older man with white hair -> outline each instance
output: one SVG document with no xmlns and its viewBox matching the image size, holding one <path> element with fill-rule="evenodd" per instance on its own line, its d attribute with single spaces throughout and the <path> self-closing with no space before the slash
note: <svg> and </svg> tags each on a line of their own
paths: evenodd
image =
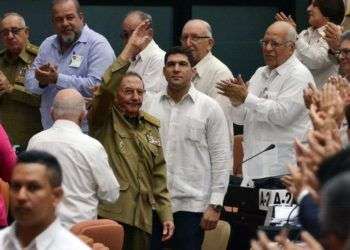
<svg viewBox="0 0 350 250">
<path fill-rule="evenodd" d="M 50 153 L 56 157 L 62 166 L 64 196 L 61 205 L 57 211 L 63 225 L 68 228 L 74 224 L 82 221 L 97 218 L 97 207 L 100 199 L 111 203 L 116 201 L 119 195 L 119 185 L 108 162 L 108 158 L 104 148 L 98 141 L 82 132 L 80 126 L 86 114 L 85 102 L 83 97 L 77 90 L 71 89 L 66 89 L 58 92 L 55 98 L 51 112 L 54 123 L 52 127 L 33 136 L 29 142 L 28 149 L 42 150 Z"/>
<path fill-rule="evenodd" d="M 308 69 L 297 59 L 294 53 L 297 34 L 295 28 L 286 22 L 278 21 L 269 26 L 261 42 L 263 55 L 266 66 L 258 68 L 249 81 L 249 86 L 241 77 L 221 82 L 218 87 L 222 94 L 230 98 L 233 105 L 233 118 L 235 123 L 244 125 L 244 141 L 243 146 L 245 158 L 255 155 L 267 148 L 271 149 L 246 162 L 243 166 L 243 175 L 252 178 L 262 178 L 282 175 L 288 173 L 287 164 L 295 162 L 293 143 L 294 139 L 304 137 L 310 125 L 308 113 L 303 100 L 303 91 L 309 84 L 314 82 L 312 75 Z"/>
</svg>

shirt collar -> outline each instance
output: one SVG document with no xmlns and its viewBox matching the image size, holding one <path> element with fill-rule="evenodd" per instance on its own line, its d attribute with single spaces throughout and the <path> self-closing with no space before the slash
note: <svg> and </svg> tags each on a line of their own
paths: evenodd
<svg viewBox="0 0 350 250">
<path fill-rule="evenodd" d="M 48 249 L 50 245 L 51 245 L 55 235 L 57 234 L 60 228 L 60 223 L 58 218 L 56 218 L 54 222 L 50 224 L 47 228 L 32 240 L 27 247 L 27 248 L 31 249 L 34 245 L 36 249 Z M 16 232 L 16 222 L 14 222 L 10 227 L 10 229 L 6 238 L 6 244 L 7 246 L 14 245 L 16 250 L 17 249 L 22 249 L 20 242 L 17 237 Z"/>
<path fill-rule="evenodd" d="M 136 61 L 141 60 L 141 61 L 146 58 L 150 55 L 151 55 L 153 50 L 159 46 L 154 42 L 153 38 L 150 43 L 138 54 L 136 55 L 135 60 Z"/>
<path fill-rule="evenodd" d="M 312 28 L 314 27 L 309 27 L 307 30 L 307 31 L 310 35 L 314 33 L 318 33 L 320 36 L 324 37 L 325 35 L 325 30 L 326 26 L 325 25 L 320 27 L 316 29 Z"/>
<path fill-rule="evenodd" d="M 27 64 L 31 64 L 32 61 L 30 56 L 26 50 L 27 45 L 28 47 L 29 41 L 23 48 L 21 52 L 18 57 L 21 60 Z M 6 50 L 5 53 L 5 60 L 9 63 L 13 62 L 15 60 L 11 60 L 9 57 L 8 50 Z"/>
<path fill-rule="evenodd" d="M 291 64 L 295 64 L 294 63 L 296 59 L 295 53 L 293 53 L 285 62 L 276 68 L 272 70 L 269 69 L 267 65 L 263 74 L 265 78 L 269 78 L 272 75 L 276 73 L 279 75 L 282 75 L 289 71 L 290 67 Z"/>
<path fill-rule="evenodd" d="M 87 32 L 89 28 L 88 28 L 87 24 L 85 24 L 82 29 L 80 36 L 71 46 L 72 48 L 76 43 L 80 42 L 78 43 L 86 43 L 88 40 L 88 36 Z M 56 49 L 60 49 L 60 46 L 59 37 L 57 34 L 56 36 L 53 43 L 52 44 Z"/>
<path fill-rule="evenodd" d="M 205 73 L 206 69 L 207 62 L 211 59 L 212 55 L 213 54 L 209 51 L 207 55 L 198 62 L 194 67 L 197 73 L 197 75 L 199 78 Z"/>
<path fill-rule="evenodd" d="M 198 97 L 198 92 L 193 85 L 193 83 L 191 83 L 191 86 L 189 90 L 185 95 L 180 102 L 188 98 L 194 103 L 197 101 Z M 172 100 L 170 96 L 167 94 L 167 90 L 164 90 L 160 92 L 160 100 L 162 101 L 166 99 L 168 100 Z"/>
<path fill-rule="evenodd" d="M 57 119 L 53 125 L 54 128 L 61 128 L 73 130 L 77 131 L 82 132 L 80 127 L 75 123 L 72 121 L 64 119 L 58 119 L 58 121 Z"/>
</svg>

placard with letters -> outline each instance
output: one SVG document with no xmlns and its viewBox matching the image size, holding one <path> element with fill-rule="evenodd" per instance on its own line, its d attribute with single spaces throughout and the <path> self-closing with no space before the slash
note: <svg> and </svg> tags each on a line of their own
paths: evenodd
<svg viewBox="0 0 350 250">
<path fill-rule="evenodd" d="M 267 211 L 269 206 L 278 205 L 291 205 L 293 201 L 293 197 L 292 194 L 285 189 L 259 189 L 259 209 L 262 210 Z"/>
</svg>

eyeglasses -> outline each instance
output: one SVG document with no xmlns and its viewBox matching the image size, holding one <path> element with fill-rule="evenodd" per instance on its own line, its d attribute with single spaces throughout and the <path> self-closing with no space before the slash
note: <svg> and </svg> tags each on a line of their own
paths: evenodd
<svg viewBox="0 0 350 250">
<path fill-rule="evenodd" d="M 282 43 L 271 40 L 267 40 L 261 39 L 259 42 L 262 47 L 267 47 L 268 44 L 270 44 L 271 48 L 274 49 L 278 47 L 282 46 L 290 42 L 291 41 L 281 42 Z"/>
<path fill-rule="evenodd" d="M 0 35 L 3 37 L 8 36 L 11 32 L 13 35 L 17 35 L 23 30 L 27 28 L 25 27 L 19 28 L 15 27 L 14 28 L 6 29 L 4 29 L 0 31 Z"/>
<path fill-rule="evenodd" d="M 208 36 L 183 36 L 180 38 L 180 42 L 183 43 L 185 43 L 189 38 L 190 40 L 191 41 L 195 43 L 199 43 L 202 39 L 212 38 Z"/>
<path fill-rule="evenodd" d="M 121 35 L 119 35 L 122 40 L 124 40 L 129 39 L 132 34 L 134 31 L 135 30 L 127 31 L 123 30 L 120 34 Z"/>
</svg>

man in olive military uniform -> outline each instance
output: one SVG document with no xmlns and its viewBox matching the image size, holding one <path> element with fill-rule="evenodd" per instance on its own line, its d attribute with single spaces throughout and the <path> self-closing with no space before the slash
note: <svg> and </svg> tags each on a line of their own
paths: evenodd
<svg viewBox="0 0 350 250">
<path fill-rule="evenodd" d="M 100 141 L 106 149 L 111 165 L 120 185 L 120 195 L 118 201 L 112 205 L 102 203 L 99 207 L 99 216 L 105 218 L 116 220 L 124 226 L 125 236 L 123 249 L 149 249 L 152 226 L 152 207 L 156 211 L 163 226 L 163 240 L 167 240 L 172 236 L 174 229 L 170 199 L 167 187 L 165 162 L 162 151 L 158 129 L 160 124 L 157 119 L 150 115 L 139 111 L 143 101 L 144 85 L 141 78 L 137 73 L 131 72 L 126 73 L 130 64 L 129 60 L 138 54 L 143 45 L 151 39 L 148 35 L 150 26 L 149 21 L 144 21 L 135 30 L 121 53 L 117 59 L 104 74 L 103 82 L 95 94 L 89 114 L 89 123 L 90 133 Z"/>
<path fill-rule="evenodd" d="M 23 17 L 16 13 L 6 13 L 2 19 L 0 25 L 0 38 L 5 48 L 0 53 L 0 121 L 4 126 L 13 144 L 25 146 L 31 136 L 42 130 L 39 108 L 40 101 L 39 97 L 26 92 L 24 85 L 25 75 L 26 71 L 33 61 L 37 54 L 38 48 L 28 42 L 29 30 L 26 26 Z"/>
</svg>

